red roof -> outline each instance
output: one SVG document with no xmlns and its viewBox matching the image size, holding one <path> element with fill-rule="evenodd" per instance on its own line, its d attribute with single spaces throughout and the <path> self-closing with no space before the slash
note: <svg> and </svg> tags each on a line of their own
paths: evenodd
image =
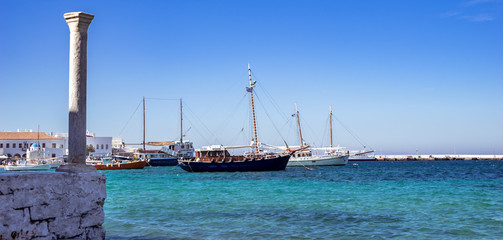
<svg viewBox="0 0 503 240">
<path fill-rule="evenodd" d="M 62 138 L 51 136 L 45 133 L 39 132 L 41 133 L 35 132 L 0 132 L 0 140 L 35 140 L 39 139 L 42 140 L 61 140 Z"/>
</svg>

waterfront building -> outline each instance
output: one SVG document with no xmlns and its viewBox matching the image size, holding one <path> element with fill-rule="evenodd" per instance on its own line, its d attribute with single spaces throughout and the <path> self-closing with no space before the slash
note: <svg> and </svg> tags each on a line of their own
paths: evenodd
<svg viewBox="0 0 503 240">
<path fill-rule="evenodd" d="M 112 137 L 96 137 L 94 133 L 89 133 L 91 132 L 87 131 L 86 136 L 86 144 L 89 146 L 93 146 L 94 150 L 95 151 L 89 154 L 92 156 L 101 157 L 108 156 L 112 155 Z"/>
<path fill-rule="evenodd" d="M 95 134 L 88 131 L 86 131 L 86 145 L 93 148 L 94 150 L 95 151 L 90 153 L 91 156 L 99 157 L 108 156 L 112 154 L 112 137 L 96 137 Z M 65 146 L 68 146 L 68 133 L 57 133 L 56 136 L 64 139 L 65 143 Z M 66 150 L 65 155 L 67 155 L 68 151 L 67 147 Z"/>
<path fill-rule="evenodd" d="M 6 156 L 9 158 L 26 158 L 26 152 L 32 144 L 39 143 L 41 148 L 45 151 L 45 156 L 49 158 L 68 156 L 68 133 L 47 134 L 42 132 L 38 133 L 31 130 L 24 130 L 18 129 L 17 132 L 0 132 L 0 156 Z M 100 157 L 104 156 L 112 155 L 112 137 L 96 137 L 94 133 L 86 132 L 86 145 L 91 146 L 95 150 L 90 155 Z"/>
<path fill-rule="evenodd" d="M 17 132 L 0 132 L 0 155 L 4 155 L 10 158 L 26 158 L 26 151 L 35 143 L 39 143 L 41 148 L 45 151 L 45 156 L 53 158 L 56 157 L 62 157 L 65 153 L 65 140 L 61 138 L 55 136 L 40 132 L 33 132 L 32 130 L 28 130 L 24 131 L 19 129 Z"/>
</svg>

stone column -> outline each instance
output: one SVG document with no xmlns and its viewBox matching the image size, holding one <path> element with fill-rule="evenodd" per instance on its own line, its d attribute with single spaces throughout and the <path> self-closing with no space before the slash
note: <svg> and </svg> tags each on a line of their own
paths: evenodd
<svg viewBox="0 0 503 240">
<path fill-rule="evenodd" d="M 65 18 L 70 30 L 70 44 L 69 79 L 69 124 L 68 147 L 68 164 L 60 166 L 56 171 L 63 172 L 84 172 L 97 171 L 93 166 L 86 165 L 86 110 L 87 66 L 87 31 L 90 24 L 94 17 L 94 15 L 81 12 L 64 13 Z"/>
</svg>

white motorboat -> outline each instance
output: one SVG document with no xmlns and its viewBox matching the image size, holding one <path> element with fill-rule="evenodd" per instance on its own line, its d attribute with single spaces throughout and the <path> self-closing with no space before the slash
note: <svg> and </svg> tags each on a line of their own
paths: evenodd
<svg viewBox="0 0 503 240">
<path fill-rule="evenodd" d="M 348 154 L 332 152 L 327 152 L 323 155 L 313 155 L 312 150 L 305 150 L 303 151 L 295 152 L 292 156 L 288 163 L 287 167 L 293 167 L 316 166 L 343 166 L 347 164 L 349 156 Z"/>
<path fill-rule="evenodd" d="M 345 149 L 341 147 L 332 147 L 333 143 L 332 136 L 332 112 L 330 107 L 330 147 L 326 148 L 312 149 L 308 148 L 304 145 L 300 123 L 299 112 L 296 105 L 296 113 L 294 114 L 297 118 L 300 140 L 301 144 L 300 149 L 304 150 L 294 152 L 289 161 L 286 167 L 294 167 L 317 166 L 345 166 L 348 162 L 349 155 Z M 318 155 L 311 150 L 325 150 L 325 153 L 322 155 Z"/>
<path fill-rule="evenodd" d="M 4 166 L 4 170 L 7 171 L 41 171 L 50 170 L 52 165 L 50 164 L 44 164 L 30 163 L 25 160 L 19 160 L 13 165 L 8 165 Z"/>
<path fill-rule="evenodd" d="M 373 150 L 368 151 L 362 150 L 358 150 L 360 151 L 351 151 L 350 154 L 349 161 L 377 161 Z"/>
</svg>

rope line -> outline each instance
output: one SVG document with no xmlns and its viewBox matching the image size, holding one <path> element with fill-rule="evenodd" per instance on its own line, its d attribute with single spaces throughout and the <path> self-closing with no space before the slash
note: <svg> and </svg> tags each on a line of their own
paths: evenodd
<svg viewBox="0 0 503 240">
<path fill-rule="evenodd" d="M 272 119 L 269 114 L 262 102 L 260 97 L 255 93 L 255 95 L 258 101 L 264 110 L 264 111 L 271 122 L 273 126 L 276 131 L 280 136 L 283 141 L 285 141 L 285 140 L 282 135 L 281 133 L 276 126 L 272 120 Z"/>
<path fill-rule="evenodd" d="M 138 110 L 142 103 L 142 101 L 140 101 L 136 109 L 131 116 L 124 126 L 119 134 L 119 136 L 122 136 L 122 134 L 124 131 L 126 127 L 129 123 L 135 114 Z"/>
</svg>

